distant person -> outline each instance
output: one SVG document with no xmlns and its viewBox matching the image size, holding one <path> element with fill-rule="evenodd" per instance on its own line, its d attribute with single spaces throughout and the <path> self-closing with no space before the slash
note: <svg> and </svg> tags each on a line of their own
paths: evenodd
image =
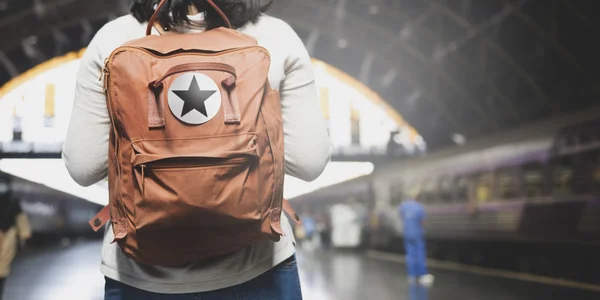
<svg viewBox="0 0 600 300">
<path fill-rule="evenodd" d="M 284 213 L 272 218 L 277 221 L 283 234 L 278 243 L 268 240 L 251 245 L 233 253 L 176 267 L 143 264 L 123 253 L 115 239 L 113 222 L 108 224 L 103 245 L 101 271 L 106 277 L 105 300 L 170 299 L 270 299 L 293 300 L 302 299 L 295 258 L 295 242 L 292 228 Z M 310 55 L 297 33 L 284 21 L 265 14 L 272 1 L 244 0 L 212 0 L 231 24 L 232 28 L 255 39 L 269 53 L 266 57 L 270 62 L 267 79 L 272 89 L 278 91 L 281 108 L 281 116 L 265 114 L 256 124 L 282 118 L 283 136 L 268 136 L 275 141 L 284 141 L 285 163 L 277 173 L 282 172 L 305 181 L 312 181 L 321 174 L 329 160 L 329 139 L 326 125 L 319 103 L 319 97 Z M 130 13 L 107 23 L 95 35 L 82 58 L 76 82 L 73 110 L 63 149 L 63 159 L 72 178 L 85 187 L 105 179 L 109 171 L 109 152 L 112 148 L 111 119 L 102 76 L 104 63 L 114 50 L 125 43 L 144 37 L 146 28 L 157 7 L 158 0 L 133 0 Z M 158 11 L 152 32 L 157 44 L 166 39 L 157 36 L 189 34 L 191 39 L 197 38 L 199 33 L 226 25 L 225 20 L 208 0 L 170 0 Z M 206 108 L 199 99 L 206 92 L 194 91 L 191 84 L 185 97 L 200 96 L 184 100 L 197 118 L 207 114 Z M 238 70 L 239 86 L 252 86 L 253 78 L 242 77 L 250 70 Z M 186 105 L 176 116 L 165 103 L 163 112 L 176 120 L 182 118 Z M 229 114 L 231 124 L 223 126 L 235 126 L 236 114 Z M 233 98 L 223 98 L 222 103 L 231 105 Z M 146 113 L 149 107 L 142 105 L 138 114 Z M 218 68 L 224 69 L 222 62 L 217 67 L 205 65 L 201 68 Z M 271 150 L 261 150 L 261 155 L 271 155 Z M 219 37 L 226 38 L 223 31 L 216 31 Z M 242 124 L 250 126 L 252 121 L 246 119 Z M 260 144 L 268 137 L 259 136 Z M 264 166 L 265 174 L 269 168 L 278 166 Z M 173 54 L 185 58 L 186 53 Z M 206 49 L 206 55 L 211 55 L 212 50 Z M 117 101 L 129 101 L 126 96 Z M 206 178 L 194 178 L 191 183 Z M 273 188 L 265 185 L 260 190 Z M 124 144 L 117 148 L 130 147 Z"/>
<path fill-rule="evenodd" d="M 327 211 L 322 213 L 322 219 L 323 225 L 321 232 L 320 231 L 321 237 L 321 242 L 323 247 L 325 248 L 329 248 L 331 244 L 331 222 L 330 217 L 328 209 Z"/>
<path fill-rule="evenodd" d="M 305 240 L 307 243 L 306 242 L 311 250 L 314 245 L 314 240 L 315 234 L 317 230 L 317 225 L 314 217 L 309 214 L 305 214 L 301 216 L 301 226 L 303 226 L 303 228 L 305 236 Z"/>
<path fill-rule="evenodd" d="M 19 243 L 22 245 L 31 235 L 31 231 L 28 219 L 21 207 L 17 199 L 12 198 L 9 192 L 4 192 L 0 191 L 0 300 L 3 298 L 4 286 L 7 278 L 10 272 L 10 267 L 16 255 Z"/>
<path fill-rule="evenodd" d="M 403 221 L 404 233 L 404 242 L 406 255 L 407 271 L 409 278 L 409 282 L 414 283 L 418 280 L 418 282 L 424 285 L 431 285 L 434 279 L 433 275 L 427 273 L 426 260 L 426 253 L 424 236 L 423 231 L 423 225 L 426 217 L 426 213 L 423 205 L 418 202 L 419 197 L 419 193 L 413 193 L 413 196 L 403 202 L 399 207 L 399 213 Z"/>
</svg>

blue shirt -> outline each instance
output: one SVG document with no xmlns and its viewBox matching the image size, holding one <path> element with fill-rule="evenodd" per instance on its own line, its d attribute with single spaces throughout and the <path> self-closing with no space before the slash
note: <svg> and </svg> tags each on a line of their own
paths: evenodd
<svg viewBox="0 0 600 300">
<path fill-rule="evenodd" d="M 413 200 L 409 200 L 404 202 L 399 206 L 398 210 L 401 217 L 403 221 L 404 233 L 404 238 L 423 238 L 422 221 L 426 215 L 424 207 L 419 203 Z"/>
<path fill-rule="evenodd" d="M 309 216 L 303 216 L 301 219 L 302 224 L 306 235 L 312 235 L 316 230 L 316 224 L 315 219 Z"/>
</svg>

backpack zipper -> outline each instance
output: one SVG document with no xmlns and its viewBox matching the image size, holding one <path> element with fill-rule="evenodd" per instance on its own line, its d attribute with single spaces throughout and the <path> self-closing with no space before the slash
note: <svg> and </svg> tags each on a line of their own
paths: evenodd
<svg viewBox="0 0 600 300">
<path fill-rule="evenodd" d="M 104 77 L 103 87 L 105 92 L 107 96 L 107 107 L 109 111 L 109 115 L 113 116 L 112 115 L 113 110 L 111 102 L 109 100 L 110 95 L 110 91 L 108 83 L 109 75 L 110 75 L 108 67 L 109 60 L 110 56 L 104 60 L 104 65 L 100 77 L 99 81 Z M 118 129 L 118 126 L 115 119 L 111 116 L 110 120 L 112 128 L 114 132 L 115 140 L 115 156 L 117 173 L 119 185 L 121 184 L 120 181 L 122 177 L 120 164 L 119 153 L 119 141 L 117 133 Z M 120 217 L 126 217 L 125 208 L 121 198 L 119 201 L 120 205 L 116 205 L 117 210 L 119 211 Z"/>
<path fill-rule="evenodd" d="M 186 169 L 201 168 L 212 167 L 219 166 L 217 167 L 233 166 L 238 165 L 241 163 L 248 161 L 248 159 L 239 157 L 238 158 L 220 159 L 206 158 L 214 161 L 210 162 L 201 163 L 203 162 L 195 163 L 181 163 L 177 164 L 173 163 L 167 163 L 158 161 L 142 164 L 140 165 L 151 170 L 156 170 L 179 169 Z M 150 164 L 152 166 L 147 166 Z"/>
<path fill-rule="evenodd" d="M 127 46 L 121 46 L 111 53 L 111 55 L 105 59 L 103 69 L 100 76 L 99 81 L 104 77 L 104 81 L 103 85 L 105 93 L 108 89 L 108 80 L 110 75 L 109 64 L 111 62 L 115 55 L 126 50 L 131 50 L 144 53 L 153 57 L 161 59 L 187 55 L 212 56 L 217 56 L 236 52 L 254 48 L 261 49 L 262 52 L 266 54 L 270 61 L 271 57 L 267 49 L 261 46 L 248 46 L 237 48 L 230 49 L 218 52 L 211 53 L 193 52 L 193 51 L 177 53 L 173 54 L 161 55 L 156 54 L 146 49 L 141 47 Z"/>
<path fill-rule="evenodd" d="M 183 52 L 176 53 L 172 54 L 168 54 L 160 55 L 153 52 L 147 49 L 142 47 L 128 46 L 121 46 L 110 55 L 108 59 L 112 59 L 117 53 L 127 50 L 140 51 L 157 58 L 168 58 L 172 57 L 188 55 L 211 56 L 219 56 L 225 54 L 229 54 L 234 52 L 243 51 L 249 49 L 255 48 L 259 49 L 265 53 L 270 60 L 270 55 L 266 48 L 256 45 L 251 46 L 246 46 L 237 48 L 233 48 L 221 51 L 213 52 L 205 52 L 190 50 Z"/>
<path fill-rule="evenodd" d="M 108 90 L 108 81 L 110 74 L 110 70 L 109 72 L 108 65 L 109 60 L 108 57 L 105 61 L 103 71 L 103 75 L 104 79 L 103 86 L 104 91 L 107 92 Z"/>
<path fill-rule="evenodd" d="M 152 170 L 156 170 L 183 169 L 197 169 L 213 167 L 233 167 L 241 165 L 241 163 L 247 162 L 249 160 L 246 158 L 232 158 L 228 159 L 225 159 L 227 161 L 221 163 L 217 162 L 205 163 L 179 164 L 172 164 L 161 162 L 160 161 L 141 164 L 140 165 L 142 179 L 141 183 L 142 193 L 143 195 L 145 188 L 145 178 L 146 169 Z M 151 168 L 148 164 L 154 165 Z M 216 159 L 222 161 L 223 159 Z"/>
</svg>

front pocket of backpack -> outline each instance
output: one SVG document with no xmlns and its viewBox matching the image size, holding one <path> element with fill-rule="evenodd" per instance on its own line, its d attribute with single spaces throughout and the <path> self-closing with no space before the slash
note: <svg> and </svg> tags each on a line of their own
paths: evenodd
<svg viewBox="0 0 600 300">
<path fill-rule="evenodd" d="M 136 153 L 133 164 L 137 186 L 135 198 L 135 224 L 138 232 L 161 231 L 173 228 L 202 228 L 208 230 L 212 227 L 233 227 L 256 223 L 261 220 L 261 213 L 258 201 L 258 156 L 254 147 L 237 152 L 184 154 L 163 156 L 159 155 Z"/>
</svg>

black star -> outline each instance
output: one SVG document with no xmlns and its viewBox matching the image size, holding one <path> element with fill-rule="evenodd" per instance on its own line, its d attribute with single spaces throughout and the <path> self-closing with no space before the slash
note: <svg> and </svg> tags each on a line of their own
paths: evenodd
<svg viewBox="0 0 600 300">
<path fill-rule="evenodd" d="M 187 91 L 172 91 L 185 102 L 181 113 L 181 117 L 185 116 L 189 112 L 194 109 L 196 110 L 205 116 L 208 117 L 207 111 L 206 110 L 205 101 L 217 91 L 201 91 L 197 83 L 195 75 L 193 78 L 189 88 Z"/>
</svg>

